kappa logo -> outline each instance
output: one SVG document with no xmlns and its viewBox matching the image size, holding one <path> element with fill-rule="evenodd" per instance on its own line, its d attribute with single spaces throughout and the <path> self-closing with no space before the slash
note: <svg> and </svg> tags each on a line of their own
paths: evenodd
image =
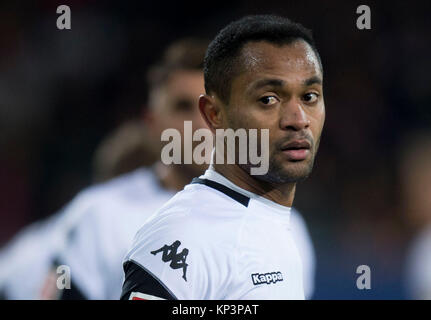
<svg viewBox="0 0 431 320">
<path fill-rule="evenodd" d="M 170 245 L 165 245 L 159 249 L 151 252 L 154 256 L 160 252 L 164 252 L 162 254 L 162 262 L 170 262 L 170 266 L 172 269 L 176 269 L 183 268 L 183 280 L 187 281 L 186 277 L 186 273 L 188 264 L 186 262 L 186 258 L 189 252 L 188 248 L 184 248 L 180 253 L 177 253 L 178 249 L 181 244 L 180 240 L 176 240 L 175 242 Z"/>
<path fill-rule="evenodd" d="M 268 273 L 264 273 L 260 274 L 261 273 L 255 273 L 251 275 L 252 279 L 254 285 L 267 284 L 275 283 L 279 281 L 283 281 L 283 277 L 281 272 L 272 272 Z"/>
</svg>

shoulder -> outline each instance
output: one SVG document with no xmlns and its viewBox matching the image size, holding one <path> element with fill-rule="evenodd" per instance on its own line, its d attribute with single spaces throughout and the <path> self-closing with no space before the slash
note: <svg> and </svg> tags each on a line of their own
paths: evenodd
<svg viewBox="0 0 431 320">
<path fill-rule="evenodd" d="M 112 196 L 117 199 L 122 198 L 129 200 L 137 198 L 138 196 L 149 195 L 160 192 L 162 190 L 159 186 L 152 170 L 145 168 L 140 168 L 122 175 L 105 182 L 93 185 L 85 189 L 76 196 L 75 199 L 92 199 L 94 202 L 102 199 L 106 200 L 106 196 Z"/>
<path fill-rule="evenodd" d="M 60 224 L 67 228 L 73 227 L 79 224 L 93 221 L 102 224 L 113 222 L 118 219 L 125 219 L 140 215 L 146 217 L 153 213 L 167 201 L 172 197 L 173 193 L 166 191 L 159 186 L 154 174 L 150 169 L 141 168 L 103 183 L 97 184 L 89 187 L 80 192 L 62 211 L 62 219 L 60 219 Z M 138 221 L 142 220 L 138 217 Z"/>
<path fill-rule="evenodd" d="M 130 173 L 122 175 L 107 182 L 92 186 L 79 193 L 74 199 L 63 211 L 60 221 L 62 233 L 66 235 L 68 246 L 74 243 L 81 237 L 83 243 L 91 238 L 98 242 L 104 242 L 112 244 L 127 242 L 129 246 L 133 236 L 143 222 L 170 198 L 172 194 L 160 188 L 157 183 L 151 170 L 141 168 Z"/>
<path fill-rule="evenodd" d="M 237 236 L 236 227 L 241 224 L 244 212 L 234 206 L 226 199 L 220 199 L 220 195 L 215 195 L 204 188 L 198 187 L 187 187 L 176 195 L 148 220 L 138 232 L 131 249 L 125 258 L 124 265 L 126 276 L 125 286 L 140 287 L 143 293 L 157 296 L 157 292 L 142 279 L 151 279 L 168 289 L 169 294 L 165 292 L 162 298 L 195 299 L 207 299 L 222 298 L 216 295 L 224 291 L 219 288 L 226 286 L 232 276 L 231 272 L 234 267 Z M 128 298 L 132 292 L 123 289 L 123 298 Z M 143 275 L 139 279 L 131 279 L 138 271 Z"/>
<path fill-rule="evenodd" d="M 179 192 L 151 216 L 138 232 L 135 238 L 135 244 L 146 243 L 151 239 L 155 240 L 163 236 L 166 239 L 178 237 L 182 237 L 185 241 L 195 242 L 207 246 L 206 242 L 217 243 L 221 241 L 231 241 L 235 232 L 229 232 L 230 228 L 235 228 L 242 223 L 243 219 L 246 215 L 244 211 L 245 207 L 228 198 L 227 199 L 219 194 L 204 186 L 198 185 L 187 185 L 185 189 Z"/>
</svg>

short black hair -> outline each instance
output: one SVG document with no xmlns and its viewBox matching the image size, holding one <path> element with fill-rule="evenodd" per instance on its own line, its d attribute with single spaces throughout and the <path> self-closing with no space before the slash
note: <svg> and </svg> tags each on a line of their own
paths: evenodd
<svg viewBox="0 0 431 320">
<path fill-rule="evenodd" d="M 303 40 L 311 46 L 317 56 L 322 72 L 323 70 L 319 54 L 315 46 L 314 40 L 311 31 L 300 24 L 294 22 L 287 18 L 274 15 L 250 15 L 242 18 L 229 24 L 218 33 L 214 39 L 209 45 L 204 60 L 204 69 L 205 89 L 207 94 L 215 93 L 225 103 L 229 103 L 232 79 L 238 74 L 238 58 L 244 45 L 249 42 L 256 41 L 265 41 L 279 45 L 289 44 L 297 40 Z"/>
</svg>

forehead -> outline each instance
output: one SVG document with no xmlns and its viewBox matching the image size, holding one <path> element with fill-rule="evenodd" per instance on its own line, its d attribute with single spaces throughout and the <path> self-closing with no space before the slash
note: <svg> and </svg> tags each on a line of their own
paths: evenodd
<svg viewBox="0 0 431 320">
<path fill-rule="evenodd" d="M 243 72 L 249 80 L 253 80 L 263 74 L 269 74 L 282 77 L 286 79 L 301 76 L 305 77 L 322 76 L 319 61 L 314 51 L 309 44 L 302 40 L 297 40 L 289 44 L 281 45 L 273 44 L 265 41 L 253 42 L 248 43 L 242 48 L 240 58 Z"/>
<path fill-rule="evenodd" d="M 195 95 L 197 91 L 199 95 L 204 89 L 204 81 L 203 72 L 198 70 L 177 70 L 171 74 L 168 78 L 166 82 L 165 87 L 171 95 L 185 95 L 190 94 Z"/>
<path fill-rule="evenodd" d="M 171 108 L 175 102 L 181 100 L 198 101 L 198 96 L 204 92 L 204 80 L 203 71 L 197 70 L 177 70 L 172 72 L 162 85 L 155 88 L 150 92 L 149 103 L 150 107 L 154 110 L 166 112 L 166 108 Z"/>
</svg>

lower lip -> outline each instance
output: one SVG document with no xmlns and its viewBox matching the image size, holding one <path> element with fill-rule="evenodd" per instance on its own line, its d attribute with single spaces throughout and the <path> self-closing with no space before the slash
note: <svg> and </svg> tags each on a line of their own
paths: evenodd
<svg viewBox="0 0 431 320">
<path fill-rule="evenodd" d="M 291 149 L 289 150 L 283 150 L 282 152 L 291 160 L 297 161 L 304 160 L 306 159 L 309 153 L 309 149 Z"/>
</svg>

